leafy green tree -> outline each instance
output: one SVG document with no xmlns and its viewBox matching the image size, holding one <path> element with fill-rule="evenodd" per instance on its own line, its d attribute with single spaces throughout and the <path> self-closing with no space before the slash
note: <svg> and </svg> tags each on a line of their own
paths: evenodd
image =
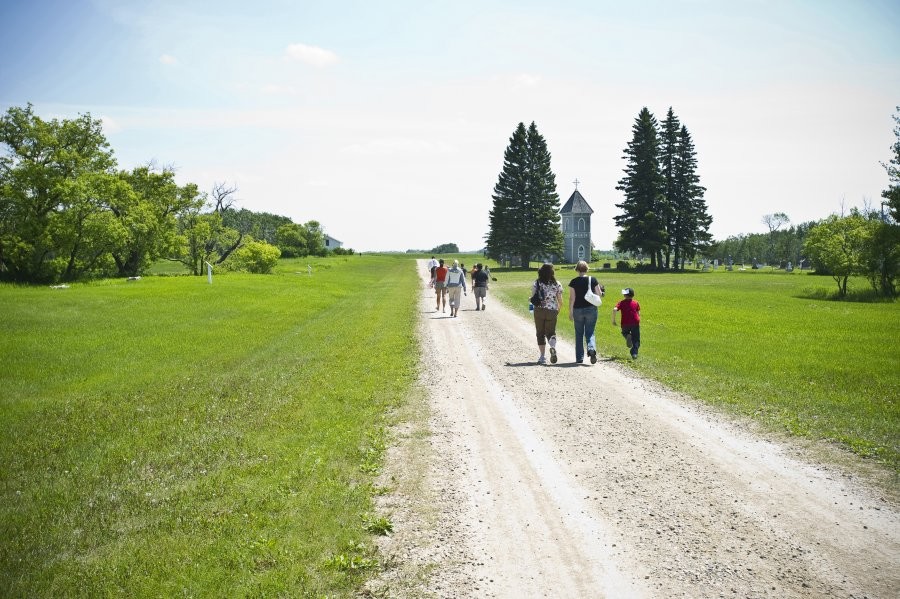
<svg viewBox="0 0 900 599">
<path fill-rule="evenodd" d="M 242 208 L 238 210 L 231 209 L 223 211 L 223 225 L 236 230 L 243 234 L 252 236 L 255 240 L 264 241 L 273 245 L 278 245 L 277 235 L 279 227 L 293 223 L 290 218 L 264 212 L 255 212 Z"/>
<path fill-rule="evenodd" d="M 855 274 L 862 274 L 866 271 L 865 259 L 866 247 L 871 237 L 871 227 L 864 216 L 854 209 L 849 216 L 832 215 L 811 229 L 806 240 L 806 252 L 815 263 L 825 268 L 837 283 L 839 296 L 844 297 L 847 293 L 847 285 L 849 277 Z"/>
<path fill-rule="evenodd" d="M 490 226 L 486 239 L 488 255 L 497 259 L 514 256 L 519 258 L 523 266 L 527 267 L 532 257 L 546 257 L 563 254 L 563 239 L 559 224 L 559 197 L 556 191 L 555 176 L 551 168 L 551 156 L 545 140 L 533 121 L 527 130 L 521 121 L 515 130 L 505 151 L 503 167 L 494 188 L 493 207 L 489 214 Z"/>
<path fill-rule="evenodd" d="M 632 128 L 633 138 L 624 151 L 626 162 L 625 174 L 615 189 L 623 192 L 625 197 L 622 203 L 615 205 L 623 211 L 613 219 L 620 230 L 619 236 L 614 245 L 618 251 L 649 254 L 651 268 L 658 268 L 662 263 L 662 252 L 667 244 L 665 213 L 665 181 L 659 165 L 659 146 L 657 121 L 645 106 L 636 118 Z"/>
<path fill-rule="evenodd" d="M 196 192 L 196 187 L 179 187 L 174 180 L 174 171 L 168 168 L 158 171 L 152 164 L 119 173 L 120 178 L 129 185 L 133 193 L 124 195 L 111 205 L 111 211 L 127 232 L 126 242 L 111 252 L 119 276 L 135 276 L 140 274 L 154 261 L 167 256 L 174 243 L 177 232 L 179 215 L 192 208 L 202 206 L 203 200 Z"/>
<path fill-rule="evenodd" d="M 115 175 L 107 172 L 81 173 L 76 178 L 63 181 L 60 186 L 67 203 L 65 208 L 51 214 L 48 231 L 53 244 L 55 257 L 49 263 L 57 265 L 52 269 L 59 273 L 59 278 L 66 281 L 73 281 L 86 276 L 109 276 L 115 273 L 112 253 L 127 245 L 128 232 L 110 209 L 111 204 L 126 201 L 134 195 L 129 185 Z"/>
<path fill-rule="evenodd" d="M 23 281 L 47 281 L 97 268 L 100 258 L 91 256 L 102 246 L 114 245 L 118 232 L 103 234 L 98 228 L 115 221 L 99 215 L 120 190 L 106 178 L 114 172 L 116 163 L 99 121 L 87 114 L 71 119 L 45 121 L 34 114 L 32 104 L 24 108 L 12 107 L 0 120 L 0 144 L 6 152 L 0 159 L 0 270 L 6 278 Z M 82 227 L 80 231 L 65 231 L 69 225 Z"/>
<path fill-rule="evenodd" d="M 227 210 L 227 206 L 214 202 L 212 212 L 202 212 L 207 203 L 205 195 L 200 194 L 195 184 L 188 184 L 182 191 L 185 197 L 195 198 L 187 209 L 183 211 L 178 220 L 178 232 L 170 252 L 169 259 L 183 263 L 194 275 L 203 275 L 205 262 L 215 265 L 224 263 L 232 253 L 241 246 L 244 237 L 242 233 L 223 224 L 222 211 Z"/>
<path fill-rule="evenodd" d="M 325 246 L 324 231 L 321 225 L 318 221 L 312 220 L 304 224 L 307 249 L 309 254 L 319 256 L 324 256 L 328 253 Z"/>
<path fill-rule="evenodd" d="M 459 253 L 459 249 L 456 243 L 447 243 L 441 244 L 432 249 L 427 252 L 435 255 L 442 254 L 446 254 Z"/>
<path fill-rule="evenodd" d="M 275 243 L 281 252 L 281 256 L 289 258 L 306 256 L 308 253 L 305 228 L 301 225 L 292 222 L 279 226 L 276 231 Z"/>
</svg>

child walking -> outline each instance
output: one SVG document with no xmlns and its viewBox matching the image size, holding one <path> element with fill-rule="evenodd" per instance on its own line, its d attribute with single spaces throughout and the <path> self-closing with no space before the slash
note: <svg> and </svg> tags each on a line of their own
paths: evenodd
<svg viewBox="0 0 900 599">
<path fill-rule="evenodd" d="M 640 345 L 640 305 L 634 299 L 634 291 L 631 287 L 622 289 L 623 299 L 616 304 L 612 311 L 612 325 L 616 326 L 616 312 L 621 312 L 621 334 L 625 339 L 627 348 L 629 348 L 632 359 L 637 359 Z"/>
</svg>

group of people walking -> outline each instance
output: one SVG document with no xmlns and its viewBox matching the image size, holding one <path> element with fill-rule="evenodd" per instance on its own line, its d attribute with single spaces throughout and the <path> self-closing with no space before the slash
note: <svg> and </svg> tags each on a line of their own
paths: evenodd
<svg viewBox="0 0 900 599">
<path fill-rule="evenodd" d="M 575 363 L 583 363 L 586 354 L 593 365 L 597 360 L 595 329 L 599 314 L 598 305 L 590 301 L 590 296 L 603 297 L 605 289 L 596 278 L 588 274 L 589 267 L 585 261 L 579 261 L 575 268 L 577 276 L 568 283 L 568 315 L 575 328 Z M 543 264 L 538 271 L 538 277 L 532 285 L 531 299 L 539 354 L 537 364 L 547 364 L 546 350 L 549 345 L 550 363 L 556 363 L 558 359 L 556 348 L 556 325 L 563 302 L 563 287 L 555 278 L 555 271 L 552 264 Z M 640 306 L 634 299 L 634 289 L 625 287 L 622 291 L 623 299 L 612 308 L 612 324 L 616 326 L 616 315 L 621 313 L 621 331 L 632 358 L 637 359 L 640 345 Z"/>
<path fill-rule="evenodd" d="M 597 362 L 595 328 L 598 320 L 600 299 L 605 293 L 605 289 L 596 278 L 588 274 L 589 267 L 586 261 L 579 261 L 575 267 L 577 274 L 568 284 L 568 315 L 574 326 L 575 334 L 575 362 L 583 363 L 586 355 L 592 364 Z M 477 312 L 485 310 L 490 277 L 490 269 L 478 262 L 470 273 L 456 259 L 448 269 L 443 259 L 435 259 L 433 255 L 427 264 L 430 276 L 429 286 L 435 289 L 436 309 L 445 313 L 449 302 L 451 317 L 457 317 L 462 295 L 467 296 L 467 275 L 471 275 L 471 283 Z M 556 345 L 556 326 L 563 304 L 563 286 L 556 280 L 554 265 L 547 263 L 539 268 L 538 275 L 531 288 L 531 303 L 539 352 L 537 364 L 546 364 L 549 346 L 549 362 L 555 364 L 558 360 Z M 623 298 L 612 308 L 612 325 L 616 326 L 616 316 L 620 313 L 621 333 L 633 359 L 637 358 L 640 345 L 640 305 L 634 298 L 634 290 L 629 287 L 622 289 Z"/>
<path fill-rule="evenodd" d="M 446 267 L 443 259 L 436 260 L 433 255 L 427 264 L 430 275 L 429 286 L 435 288 L 436 302 L 436 309 L 446 313 L 447 304 L 449 301 L 451 317 L 457 317 L 461 301 L 461 295 L 467 296 L 467 290 L 466 277 L 471 273 L 471 284 L 475 301 L 476 311 L 482 311 L 486 309 L 486 300 L 490 277 L 490 270 L 479 262 L 470 273 L 465 268 L 458 260 L 454 260 L 450 268 Z"/>
</svg>

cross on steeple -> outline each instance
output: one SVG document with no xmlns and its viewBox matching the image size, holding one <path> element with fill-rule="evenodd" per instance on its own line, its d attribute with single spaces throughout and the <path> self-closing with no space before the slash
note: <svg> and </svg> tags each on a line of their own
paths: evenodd
<svg viewBox="0 0 900 599">
<path fill-rule="evenodd" d="M 580 181 L 576 178 L 573 182 L 575 186 L 575 190 L 577 191 L 579 182 Z"/>
</svg>

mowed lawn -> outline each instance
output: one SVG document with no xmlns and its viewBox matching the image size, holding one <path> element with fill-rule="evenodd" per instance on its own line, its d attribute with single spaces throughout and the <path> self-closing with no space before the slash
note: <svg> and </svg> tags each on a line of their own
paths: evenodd
<svg viewBox="0 0 900 599">
<path fill-rule="evenodd" d="M 190 596 L 349 596 L 376 561 L 370 530 L 384 530 L 390 524 L 371 515 L 372 479 L 380 464 L 388 409 L 402 401 L 415 379 L 417 356 L 415 329 L 420 282 L 409 258 L 357 256 L 281 262 L 275 275 L 217 274 L 210 286 L 205 277 L 148 277 L 136 282 L 117 280 L 73 285 L 67 289 L 0 285 L 0 530 L 0 597 Z"/>
<path fill-rule="evenodd" d="M 600 358 L 621 361 L 642 374 L 709 403 L 755 419 L 772 428 L 806 437 L 834 441 L 865 457 L 884 462 L 895 474 L 900 473 L 900 302 L 861 303 L 820 299 L 837 287 L 831 278 L 800 273 L 719 271 L 672 274 L 633 274 L 610 271 L 591 271 L 606 287 L 607 293 L 600 311 L 596 333 Z M 640 358 L 632 363 L 618 328 L 611 325 L 611 311 L 625 286 L 634 287 L 642 313 Z M 522 313 L 527 315 L 528 290 L 537 273 L 495 269 L 491 292 Z M 574 340 L 573 327 L 564 309 L 558 328 L 567 339 Z M 557 278 L 567 292 L 574 270 L 557 270 Z M 869 284 L 861 279 L 852 283 L 861 290 Z M 575 358 L 562 355 L 563 362 Z"/>
</svg>

